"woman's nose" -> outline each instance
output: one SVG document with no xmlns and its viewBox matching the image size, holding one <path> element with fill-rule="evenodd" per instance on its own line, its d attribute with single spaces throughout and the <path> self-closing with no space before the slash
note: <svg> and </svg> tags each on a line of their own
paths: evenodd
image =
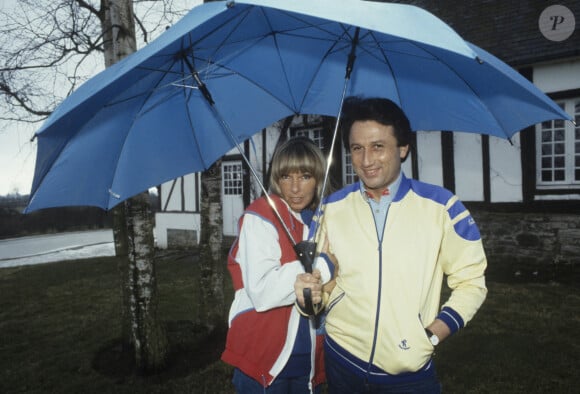
<svg viewBox="0 0 580 394">
<path fill-rule="evenodd" d="M 300 187 L 300 179 L 296 177 L 292 177 L 291 180 L 291 190 L 294 191 L 298 191 Z"/>
</svg>

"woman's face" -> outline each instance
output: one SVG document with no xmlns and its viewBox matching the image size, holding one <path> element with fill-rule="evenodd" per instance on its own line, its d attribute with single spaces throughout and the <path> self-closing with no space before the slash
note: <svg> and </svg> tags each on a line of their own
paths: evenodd
<svg viewBox="0 0 580 394">
<path fill-rule="evenodd" d="M 317 183 L 313 175 L 307 172 L 296 171 L 281 176 L 278 182 L 281 193 L 281 198 L 285 200 L 293 211 L 300 212 L 311 204 L 315 196 Z"/>
</svg>

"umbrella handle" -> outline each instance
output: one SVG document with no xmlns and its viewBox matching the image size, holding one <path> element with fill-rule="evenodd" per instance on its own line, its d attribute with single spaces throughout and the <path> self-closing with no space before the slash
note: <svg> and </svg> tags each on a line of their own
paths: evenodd
<svg viewBox="0 0 580 394">
<path fill-rule="evenodd" d="M 313 270 L 313 266 L 315 255 L 316 247 L 316 243 L 311 241 L 302 241 L 293 246 L 295 251 L 306 272 L 311 274 Z M 319 310 L 320 304 L 314 305 L 312 301 L 312 294 L 310 288 L 304 288 L 303 293 L 305 304 L 303 311 L 309 315 L 315 315 L 317 310 Z"/>
</svg>

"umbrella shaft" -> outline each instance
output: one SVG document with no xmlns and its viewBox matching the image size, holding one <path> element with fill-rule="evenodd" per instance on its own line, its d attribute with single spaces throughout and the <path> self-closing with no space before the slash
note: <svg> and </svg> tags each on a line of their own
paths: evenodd
<svg viewBox="0 0 580 394">
<path fill-rule="evenodd" d="M 352 42 L 351 51 L 348 57 L 348 59 L 344 81 L 342 94 L 340 102 L 331 144 L 330 150 L 328 154 L 327 164 L 322 187 L 322 196 L 324 196 L 327 185 L 336 140 L 338 133 L 342 112 L 342 108 L 345 98 L 349 80 L 350 80 L 350 76 L 354 66 L 354 62 L 356 58 L 356 49 L 359 39 L 360 28 L 357 27 Z M 321 198 L 318 206 L 315 212 L 317 217 L 314 226 L 315 226 L 314 230 L 311 234 L 310 240 L 315 240 L 319 226 L 322 209 L 323 198 Z"/>
<path fill-rule="evenodd" d="M 274 202 L 270 197 L 268 192 L 262 182 L 254 167 L 249 160 L 241 146 L 235 138 L 229 126 L 225 120 L 214 105 L 210 103 L 210 106 L 220 121 L 222 125 L 222 127 L 226 132 L 228 136 L 235 145 L 242 157 L 244 161 L 247 165 L 262 191 L 269 204 L 272 208 L 274 212 L 292 243 L 295 247 L 296 242 L 286 224 L 282 218 Z"/>
<path fill-rule="evenodd" d="M 345 78 L 345 80 L 349 80 L 352 71 L 354 66 L 354 62 L 356 58 L 356 48 L 358 44 L 359 40 L 360 29 L 358 26 L 355 30 L 355 34 L 352 41 L 351 46 L 351 51 L 348 57 L 348 61 L 346 69 Z"/>
<path fill-rule="evenodd" d="M 293 245 L 296 245 L 296 242 L 290 232 L 290 231 L 280 215 L 275 204 L 269 195 L 259 176 L 240 145 L 234 136 L 231 129 L 228 124 L 215 106 L 215 102 L 206 84 L 202 81 L 194 67 L 189 61 L 187 57 L 183 58 L 186 61 L 194 79 L 207 102 L 214 113 L 219 120 L 228 137 L 235 145 L 263 192 L 269 204 L 272 208 Z"/>
</svg>

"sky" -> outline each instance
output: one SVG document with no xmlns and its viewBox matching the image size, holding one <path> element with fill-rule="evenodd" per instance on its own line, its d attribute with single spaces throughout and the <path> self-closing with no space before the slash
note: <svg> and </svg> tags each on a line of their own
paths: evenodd
<svg viewBox="0 0 580 394">
<path fill-rule="evenodd" d="M 30 142 L 34 132 L 41 124 L 8 123 L 4 121 L 0 120 L 0 195 L 5 195 L 17 192 L 20 194 L 28 194 L 31 188 L 33 175 L 36 152 L 36 142 Z M 0 3 L 0 9 L 4 12 L 8 12 L 13 9 L 17 0 L 2 0 Z M 0 111 L 6 111 L 4 107 L 0 106 Z"/>
<path fill-rule="evenodd" d="M 15 125 L 2 124 L 0 132 L 0 195 L 5 195 L 17 192 L 20 194 L 28 194 L 31 188 L 36 152 L 36 143 L 30 142 L 30 138 L 34 135 L 34 128 L 30 127 L 19 127 Z"/>
<path fill-rule="evenodd" d="M 30 125 L 26 124 L 9 124 L 0 120 L 0 196 L 16 193 L 23 195 L 29 194 L 32 184 L 36 155 L 36 142 L 31 141 L 35 131 L 41 127 L 42 123 Z M 2 0 L 0 3 L 0 8 L 4 11 L 11 9 L 17 0 Z M 173 2 L 187 4 L 187 7 L 191 7 L 201 4 L 202 0 L 179 0 Z M 0 105 L 0 112 L 7 110 Z"/>
</svg>

